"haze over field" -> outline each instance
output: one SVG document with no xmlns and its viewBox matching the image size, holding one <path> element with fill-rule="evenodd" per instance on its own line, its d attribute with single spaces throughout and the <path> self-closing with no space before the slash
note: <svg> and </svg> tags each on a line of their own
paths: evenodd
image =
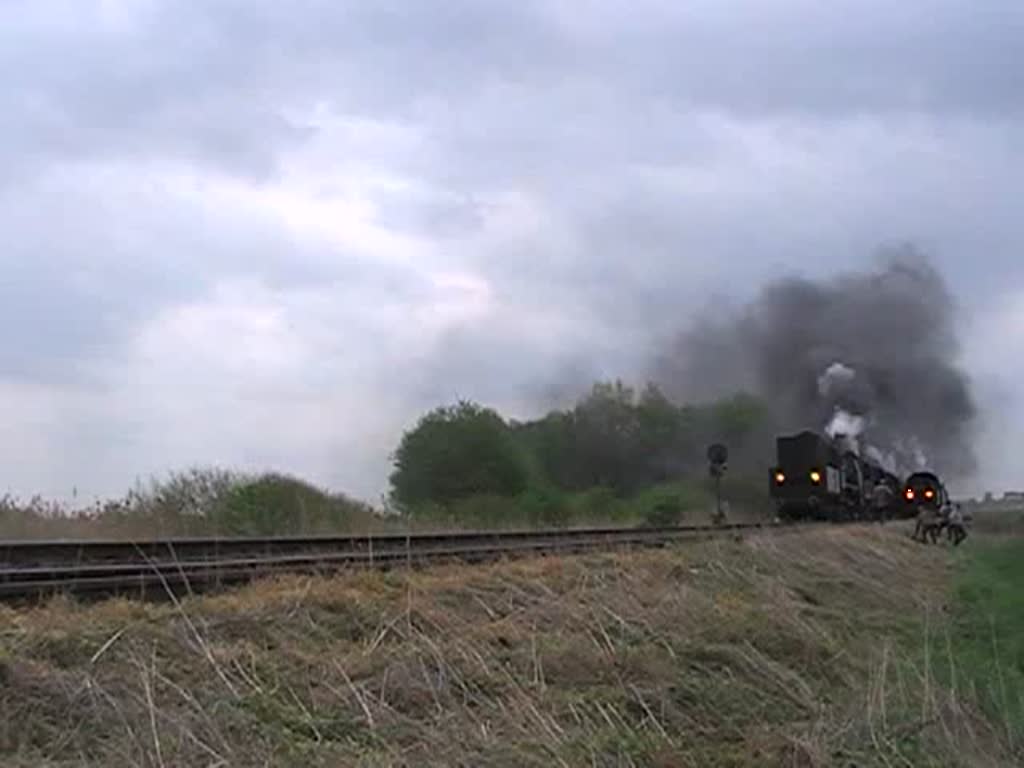
<svg viewBox="0 0 1024 768">
<path fill-rule="evenodd" d="M 970 373 L 975 451 L 964 432 L 937 437 L 977 465 L 957 493 L 1024 486 L 1014 462 L 1024 441 L 1024 258 L 1018 187 L 1024 171 L 1024 100 L 1017 67 L 1024 8 L 1017 0 L 710 2 L 478 2 L 330 3 L 15 0 L 0 8 L 0 334 L 0 490 L 59 497 L 118 494 L 138 477 L 192 464 L 281 469 L 373 500 L 385 488 L 389 455 L 404 429 L 425 409 L 462 396 L 524 418 L 572 400 L 601 375 L 642 379 L 683 330 L 756 300 L 765 284 L 793 276 L 827 282 L 840 272 L 875 268 L 877 250 L 909 241 L 926 254 L 952 294 L 949 325 L 960 344 L 951 364 Z"/>
</svg>

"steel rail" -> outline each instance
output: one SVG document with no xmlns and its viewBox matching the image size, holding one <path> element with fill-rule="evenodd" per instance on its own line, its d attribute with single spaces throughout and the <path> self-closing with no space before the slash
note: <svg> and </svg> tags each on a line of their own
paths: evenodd
<svg viewBox="0 0 1024 768">
<path fill-rule="evenodd" d="M 0 541 L 0 570 L 50 563 L 123 562 L 149 562 L 155 559 L 186 560 L 212 560 L 245 553 L 268 556 L 295 553 L 403 549 L 410 546 L 421 547 L 428 544 L 459 545 L 487 540 L 506 541 L 597 536 L 619 537 L 624 534 L 667 535 L 683 531 L 701 531 L 713 526 L 690 525 L 624 529 L 611 527 L 541 530 L 471 531 L 324 536 L 242 537 L 175 538 L 147 540 L 56 540 Z M 739 523 L 713 527 L 717 530 L 742 530 L 765 526 L 761 523 Z"/>
<path fill-rule="evenodd" d="M 0 600 L 24 600 L 57 593 L 80 595 L 106 595 L 128 592 L 154 596 L 183 591 L 196 591 L 280 573 L 319 573 L 348 568 L 415 566 L 446 560 L 477 561 L 528 554 L 567 553 L 614 547 L 664 546 L 674 541 L 740 534 L 753 531 L 795 531 L 819 524 L 738 523 L 719 525 L 642 528 L 600 528 L 527 531 L 491 531 L 357 536 L 175 539 L 146 541 L 37 541 L 0 543 Z"/>
</svg>

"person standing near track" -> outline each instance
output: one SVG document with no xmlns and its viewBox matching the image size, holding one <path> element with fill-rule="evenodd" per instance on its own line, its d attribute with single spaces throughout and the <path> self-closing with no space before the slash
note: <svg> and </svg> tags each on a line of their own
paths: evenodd
<svg viewBox="0 0 1024 768">
<path fill-rule="evenodd" d="M 958 502 L 957 504 L 951 505 L 946 520 L 946 525 L 948 529 L 950 538 L 956 548 L 958 547 L 967 536 L 961 506 Z"/>
<path fill-rule="evenodd" d="M 894 494 L 888 483 L 883 479 L 874 486 L 871 496 L 873 511 L 877 522 L 884 523 L 890 512 Z"/>
<path fill-rule="evenodd" d="M 912 538 L 919 540 L 923 543 L 927 543 L 929 538 L 935 543 L 937 533 L 941 523 L 941 514 L 939 510 L 930 505 L 920 504 L 918 507 L 918 511 L 915 528 Z"/>
</svg>

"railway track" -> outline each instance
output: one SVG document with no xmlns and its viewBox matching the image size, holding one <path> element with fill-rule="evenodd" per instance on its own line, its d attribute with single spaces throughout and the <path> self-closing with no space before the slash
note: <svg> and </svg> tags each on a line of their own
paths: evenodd
<svg viewBox="0 0 1024 768">
<path fill-rule="evenodd" d="M 142 541 L 46 541 L 0 542 L 0 601 L 21 601 L 38 599 L 59 593 L 95 597 L 127 593 L 152 598 L 216 588 L 278 573 L 322 573 L 349 568 L 415 566 L 442 561 L 477 562 L 496 558 L 534 554 L 556 554 L 609 548 L 662 546 L 679 540 L 693 540 L 770 530 L 781 532 L 804 529 L 808 526 L 759 523 L 645 528 L 598 528 L 538 531 L 462 532 L 344 536 L 241 538 L 188 538 Z"/>
</svg>

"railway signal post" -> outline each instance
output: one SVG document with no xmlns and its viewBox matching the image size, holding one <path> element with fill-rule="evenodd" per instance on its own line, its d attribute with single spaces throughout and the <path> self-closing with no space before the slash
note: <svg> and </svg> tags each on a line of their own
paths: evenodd
<svg viewBox="0 0 1024 768">
<path fill-rule="evenodd" d="M 724 444 L 716 443 L 709 446 L 707 453 L 709 464 L 709 474 L 715 479 L 716 501 L 716 510 L 714 516 L 714 524 L 721 524 L 725 518 L 721 495 L 721 480 L 727 470 L 728 450 Z"/>
</svg>

